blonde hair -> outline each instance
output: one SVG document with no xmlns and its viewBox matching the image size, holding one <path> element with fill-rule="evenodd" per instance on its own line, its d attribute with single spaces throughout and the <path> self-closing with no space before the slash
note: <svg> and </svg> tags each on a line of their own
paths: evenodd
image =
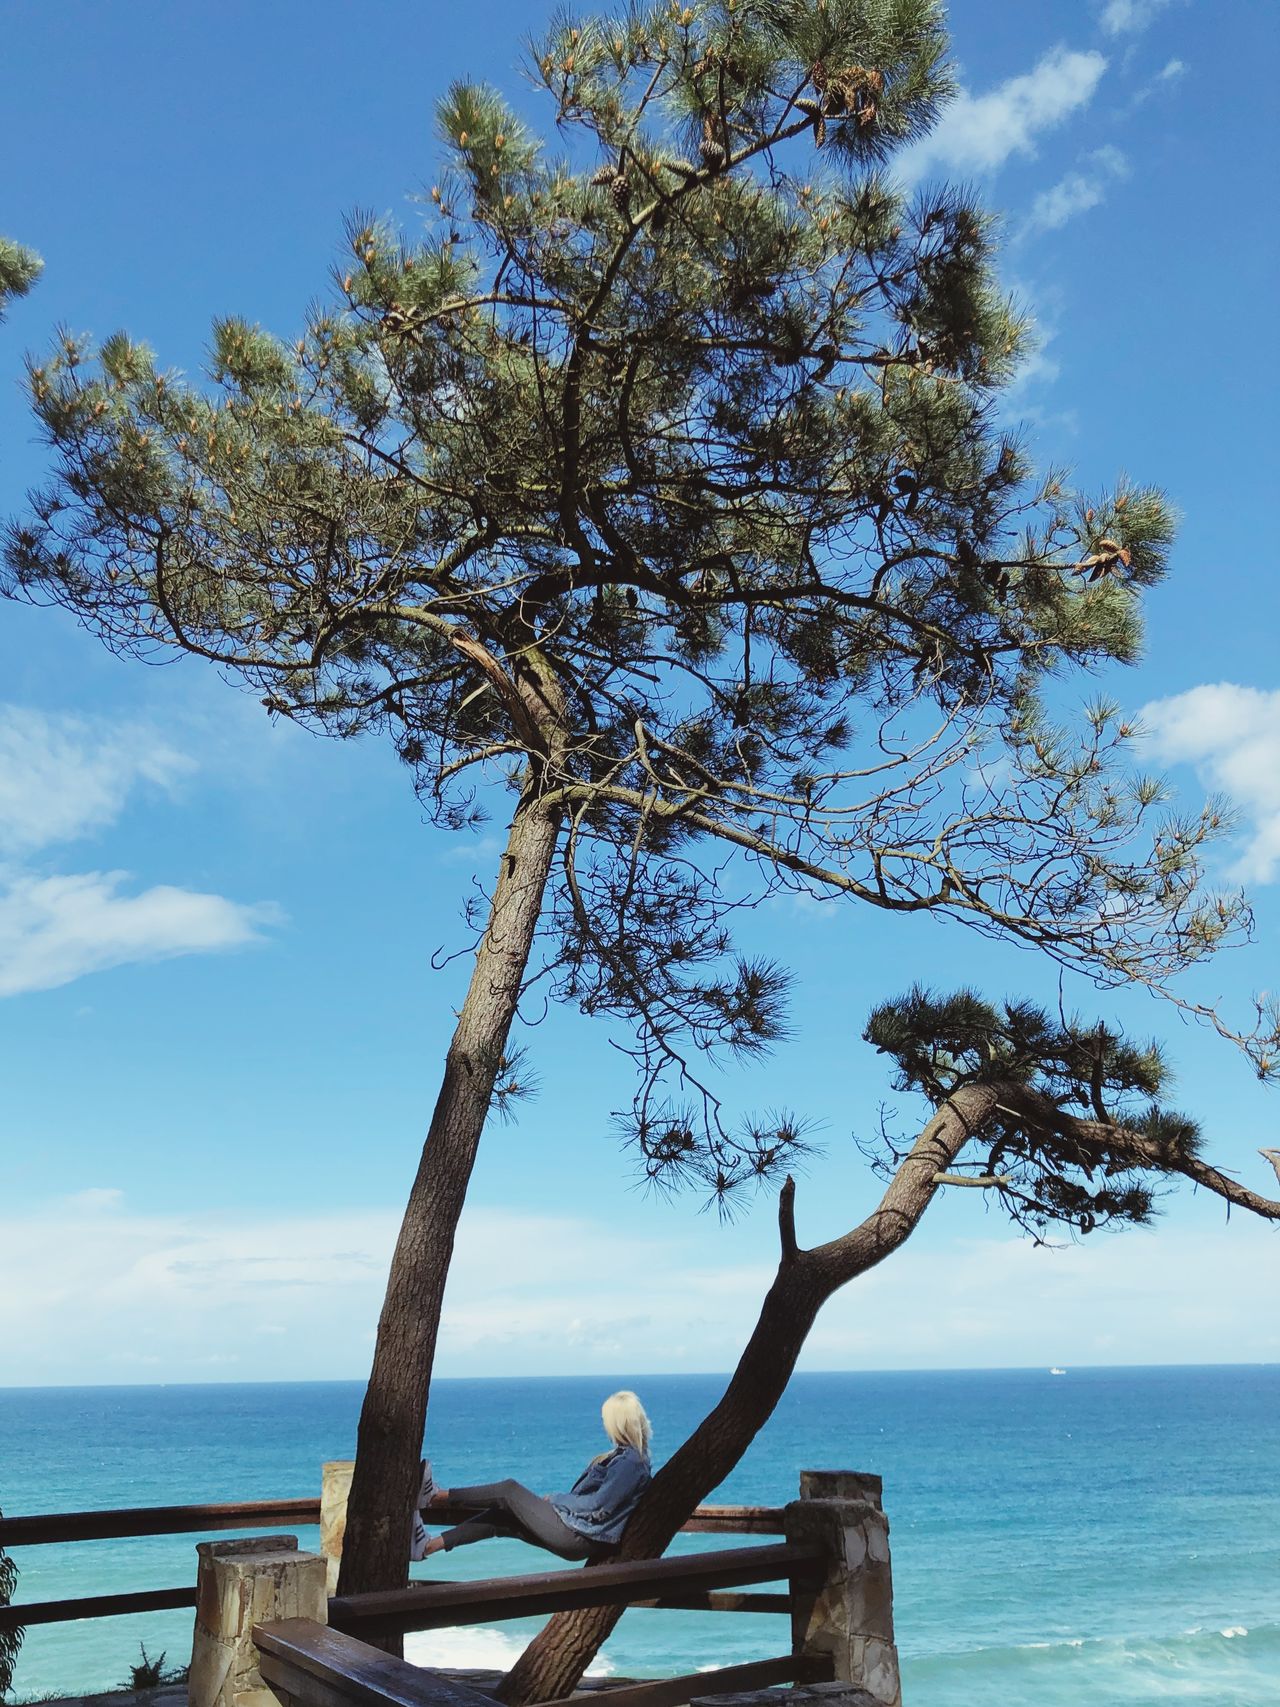
<svg viewBox="0 0 1280 1707">
<path fill-rule="evenodd" d="M 601 1414 L 606 1433 L 615 1446 L 629 1446 L 648 1458 L 652 1432 L 651 1424 L 636 1394 L 626 1389 L 613 1394 L 603 1402 Z"/>
</svg>

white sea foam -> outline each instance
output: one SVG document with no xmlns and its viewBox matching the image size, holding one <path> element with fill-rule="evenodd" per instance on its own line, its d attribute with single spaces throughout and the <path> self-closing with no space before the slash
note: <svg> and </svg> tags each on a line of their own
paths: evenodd
<svg viewBox="0 0 1280 1707">
<path fill-rule="evenodd" d="M 454 1627 L 408 1635 L 405 1640 L 405 1658 L 418 1665 L 506 1669 L 518 1659 L 526 1645 L 525 1641 L 507 1632 L 482 1626 Z M 586 1676 L 609 1676 L 615 1669 L 606 1655 L 601 1655 L 589 1666 Z"/>
<path fill-rule="evenodd" d="M 523 1644 L 504 1632 L 478 1626 L 451 1628 L 408 1635 L 405 1641 L 405 1658 L 418 1665 L 489 1666 L 506 1666 L 514 1662 L 522 1653 Z"/>
<path fill-rule="evenodd" d="M 1248 1636 L 1249 1632 L 1247 1628 L 1242 1626 L 1231 1626 L 1223 1629 L 1219 1632 L 1222 1636 L 1229 1639 L 1231 1638 Z"/>
</svg>

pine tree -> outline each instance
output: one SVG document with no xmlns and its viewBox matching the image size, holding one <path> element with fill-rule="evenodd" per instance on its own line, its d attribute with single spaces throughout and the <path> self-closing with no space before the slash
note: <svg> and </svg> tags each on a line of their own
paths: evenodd
<svg viewBox="0 0 1280 1707">
<path fill-rule="evenodd" d="M 0 236 L 0 322 L 4 317 L 4 311 L 9 301 L 26 295 L 43 268 L 43 263 L 36 253 Z"/>
<path fill-rule="evenodd" d="M 734 953 L 734 914 L 786 886 L 896 912 L 940 911 L 1110 982 L 1160 987 L 1248 924 L 1242 900 L 1203 894 L 1198 855 L 1222 817 L 1162 818 L 1160 785 L 1125 772 L 1126 724 L 1099 704 L 1079 730 L 1053 726 L 1041 690 L 1053 675 L 1135 656 L 1143 592 L 1164 576 L 1173 528 L 1161 494 L 1131 481 L 1088 497 L 1056 472 L 1037 478 L 998 418 L 999 394 L 1028 346 L 1027 328 L 996 284 L 992 220 L 964 189 L 903 195 L 883 171 L 895 148 L 926 131 L 950 88 L 939 0 L 702 0 L 555 25 L 530 62 L 571 152 L 555 156 L 491 88 L 456 84 L 438 113 L 447 156 L 419 243 L 356 215 L 332 295 L 290 343 L 237 319 L 216 324 L 208 385 L 164 371 L 141 342 L 63 337 L 29 380 L 56 469 L 5 544 L 9 590 L 66 606 L 119 653 L 193 652 L 253 689 L 267 712 L 333 736 L 390 738 L 437 823 L 466 826 L 507 789 L 514 809 L 392 1267 L 360 1429 L 342 1578 L 344 1593 L 399 1583 L 445 1277 L 481 1129 L 494 1101 L 519 1089 L 507 1047 L 522 988 L 543 973 L 561 998 L 631 1027 L 638 1076 L 628 1135 L 654 1177 L 696 1180 L 721 1200 L 783 1171 L 804 1142 L 799 1121 L 725 1116 L 703 1064 L 764 1049 L 785 1025 L 786 968 Z"/>
</svg>

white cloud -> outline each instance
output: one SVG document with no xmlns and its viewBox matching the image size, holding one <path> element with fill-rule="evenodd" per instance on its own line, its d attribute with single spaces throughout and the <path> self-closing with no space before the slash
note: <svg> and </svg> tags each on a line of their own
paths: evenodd
<svg viewBox="0 0 1280 1707">
<path fill-rule="evenodd" d="M 100 1211 L 118 1209 L 123 1202 L 124 1194 L 119 1188 L 86 1188 L 68 1197 L 65 1201 L 69 1211 Z"/>
<path fill-rule="evenodd" d="M 995 171 L 1014 154 L 1034 155 L 1037 135 L 1051 129 L 1088 104 L 1108 64 L 1104 56 L 1096 51 L 1082 52 L 1059 46 L 1047 53 L 1030 72 L 1011 78 L 981 96 L 962 90 L 945 111 L 934 131 L 907 149 L 895 160 L 895 170 L 908 181 L 915 181 L 935 170 L 958 173 Z"/>
<path fill-rule="evenodd" d="M 1014 378 L 1006 392 L 1006 400 L 1016 400 L 1029 390 L 1041 385 L 1051 385 L 1059 378 L 1061 370 L 1060 364 L 1047 354 L 1046 347 L 1052 334 L 1042 334 L 1040 343 L 1030 351 L 1021 363 Z"/>
<path fill-rule="evenodd" d="M 1170 4 L 1172 0 L 1106 0 L 1099 20 L 1104 33 L 1112 36 L 1131 35 L 1144 31 L 1161 11 Z"/>
<path fill-rule="evenodd" d="M 123 965 L 242 946 L 258 938 L 261 926 L 275 921 L 278 915 L 274 907 L 241 905 L 221 897 L 162 885 L 132 895 L 121 893 L 124 873 L 92 873 L 44 878 L 17 874 L 0 893 L 0 998 L 63 986 L 87 974 Z"/>
<path fill-rule="evenodd" d="M 130 895 L 122 873 L 94 871 L 75 875 L 37 874 L 18 863 L 51 846 L 103 831 L 118 820 L 132 792 L 143 782 L 167 791 L 196 768 L 190 760 L 146 725 L 108 723 L 0 703 L 0 854 L 12 863 L 0 866 L 0 998 L 59 987 L 84 975 L 126 964 L 240 946 L 257 938 L 261 926 L 277 918 L 275 908 L 243 905 L 218 896 L 162 884 Z"/>
<path fill-rule="evenodd" d="M 1230 683 L 1207 684 L 1147 705 L 1140 714 L 1158 760 L 1165 763 L 1183 762 L 1193 764 L 1204 784 L 1229 796 L 1245 823 L 1244 843 L 1233 873 L 1239 880 L 1266 883 L 1280 875 L 1280 690 L 1263 690 Z"/>
<path fill-rule="evenodd" d="M 1176 85 L 1188 70 L 1185 62 L 1178 58 L 1170 58 L 1161 70 L 1133 95 L 1129 106 L 1137 108 L 1153 96 Z"/>
<path fill-rule="evenodd" d="M 365 1373 L 399 1214 L 381 1208 L 256 1219 L 241 1212 L 151 1214 L 64 1198 L 22 1216 L 0 1215 L 0 1385 L 123 1380 L 359 1378 Z M 1280 1325 L 1266 1302 L 1280 1289 L 1280 1245 L 1270 1228 L 1240 1216 L 1224 1227 L 1218 1205 L 1192 1203 L 1181 1226 L 1090 1241 L 1062 1250 L 1040 1250 L 1012 1237 L 915 1242 L 840 1294 L 820 1317 L 803 1358 L 807 1368 L 947 1367 L 1274 1359 L 1280 1355 Z M 479 1207 L 464 1214 L 446 1300 L 438 1366 L 442 1375 L 598 1373 L 731 1369 L 747 1339 L 774 1270 L 767 1242 L 758 1260 L 736 1261 L 714 1232 L 658 1235 L 576 1217 Z"/>
<path fill-rule="evenodd" d="M 23 855 L 100 830 L 117 819 L 131 790 L 141 781 L 167 788 L 195 767 L 153 731 L 140 726 L 110 726 L 13 705 L 0 705 L 0 855 Z"/>
<path fill-rule="evenodd" d="M 1059 229 L 1071 219 L 1102 203 L 1111 182 L 1128 175 L 1129 167 L 1125 157 L 1116 147 L 1104 146 L 1084 158 L 1081 169 L 1066 175 L 1057 183 L 1036 197 L 1021 236 Z"/>
<path fill-rule="evenodd" d="M 944 1249 L 911 1246 L 831 1302 L 813 1332 L 805 1355 L 808 1367 L 874 1366 L 884 1316 L 905 1331 L 912 1354 L 921 1364 L 960 1367 L 1049 1364 L 1197 1363 L 1274 1360 L 1280 1353 L 1280 1325 L 1267 1303 L 1280 1283 L 1280 1244 L 1272 1227 L 1252 1217 L 1234 1216 L 1229 1226 L 1205 1204 L 1194 1228 L 1166 1226 L 1101 1236 L 1062 1248 L 1045 1250 L 1019 1238 L 957 1240 Z M 1265 1182 L 1245 1164 L 1242 1177 L 1265 1190 Z M 913 1303 L 922 1313 L 919 1321 L 900 1321 Z"/>
</svg>

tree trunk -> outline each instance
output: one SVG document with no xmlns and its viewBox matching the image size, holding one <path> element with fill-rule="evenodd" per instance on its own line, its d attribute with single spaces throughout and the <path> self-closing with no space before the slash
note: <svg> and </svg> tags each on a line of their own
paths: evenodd
<svg viewBox="0 0 1280 1707">
<path fill-rule="evenodd" d="M 815 1266 L 802 1256 L 781 1262 L 754 1331 L 720 1402 L 658 1473 L 629 1524 L 616 1558 L 658 1558 L 690 1515 L 740 1459 L 782 1396 L 808 1331 L 827 1293 Z M 623 1607 L 603 1606 L 558 1615 L 547 1625 L 508 1674 L 497 1691 L 500 1702 L 516 1704 L 544 1701 L 569 1694 L 622 1615 Z"/>
<path fill-rule="evenodd" d="M 487 926 L 446 1059 L 444 1075 L 392 1261 L 360 1423 L 339 1584 L 342 1595 L 401 1587 L 407 1580 L 410 1529 L 434 1354 L 446 1280 L 466 1191 L 541 914 L 544 889 L 559 837 L 560 813 L 542 806 L 531 782 L 517 807 L 502 859 Z"/>
<path fill-rule="evenodd" d="M 771 1415 L 786 1388 L 811 1327 L 825 1301 L 850 1280 L 879 1263 L 909 1237 L 939 1187 L 935 1176 L 949 1167 L 994 1107 L 996 1091 L 983 1087 L 968 1087 L 956 1093 L 925 1127 L 871 1215 L 842 1237 L 804 1252 L 796 1247 L 792 1214 L 794 1186 L 788 1179 L 780 1203 L 782 1258 L 757 1323 L 721 1400 L 655 1477 L 626 1529 L 617 1559 L 646 1559 L 660 1556 L 694 1510 L 731 1472 Z M 569 1694 L 622 1615 L 623 1607 L 607 1606 L 558 1614 L 551 1619 L 507 1675 L 496 1694 L 509 1707 L 523 1707 Z"/>
</svg>

